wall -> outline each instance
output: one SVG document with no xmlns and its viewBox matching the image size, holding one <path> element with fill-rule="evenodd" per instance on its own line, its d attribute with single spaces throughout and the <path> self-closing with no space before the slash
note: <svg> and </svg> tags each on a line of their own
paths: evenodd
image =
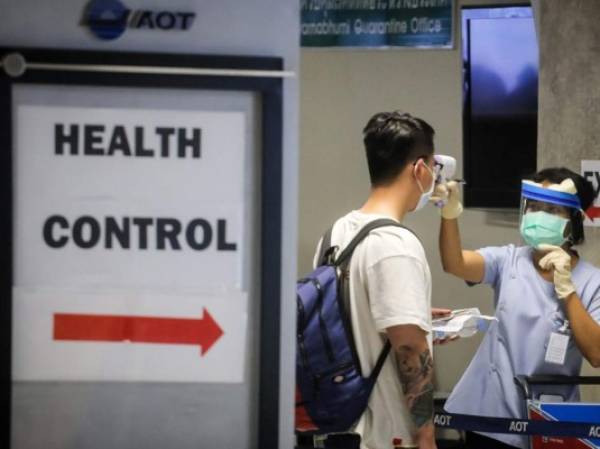
<svg viewBox="0 0 600 449">
<path fill-rule="evenodd" d="M 580 173 L 582 159 L 600 160 L 600 138 L 597 131 L 600 127 L 600 42 L 600 36 L 597 32 L 597 24 L 600 20 L 600 3 L 594 0 L 572 0 L 568 2 L 540 1 L 538 6 L 540 27 L 539 31 L 540 47 L 539 121 L 538 166 L 565 166 Z M 585 231 L 587 244 L 580 249 L 582 257 L 600 267 L 600 228 L 587 227 Z M 600 387 L 588 387 L 585 391 L 587 398 L 600 403 Z M 582 372 L 587 375 L 598 375 L 599 371 L 586 364 Z"/>
<path fill-rule="evenodd" d="M 299 274 L 309 270 L 316 241 L 335 219 L 350 210 L 359 208 L 368 195 L 369 187 L 367 168 L 360 134 L 369 117 L 379 111 L 401 109 L 426 119 L 436 130 L 436 151 L 462 159 L 462 109 L 460 31 L 457 24 L 454 50 L 323 50 L 303 49 L 301 55 L 301 98 L 299 242 Z M 421 236 L 429 260 L 433 278 L 433 304 L 440 307 L 459 308 L 477 305 L 485 313 L 492 312 L 492 291 L 485 287 L 467 288 L 464 283 L 444 273 L 440 264 L 437 246 L 439 216 L 435 210 L 427 209 L 407 218 L 406 223 Z M 467 210 L 461 219 L 464 247 L 472 248 L 520 241 L 516 224 L 519 217 L 513 213 L 493 213 L 480 210 Z M 434 349 L 438 390 L 449 392 L 466 368 L 480 341 L 479 336 Z M 496 1 L 463 1 L 461 5 L 513 3 Z"/>
<path fill-rule="evenodd" d="M 285 58 L 285 70 L 298 71 L 299 3 L 293 0 L 255 0 L 249 3 L 230 0 L 188 0 L 160 1 L 124 0 L 128 7 L 154 9 L 165 8 L 196 11 L 197 15 L 194 25 L 189 33 L 128 32 L 116 41 L 102 42 L 93 37 L 79 24 L 84 5 L 82 1 L 41 2 L 34 0 L 0 0 L 0 46 L 17 46 L 184 53 L 277 56 Z M 112 447 L 117 448 L 202 447 L 208 442 L 198 433 L 199 420 L 205 419 L 215 429 L 215 434 L 228 435 L 229 441 L 239 441 L 238 428 L 225 422 L 225 413 L 240 406 L 227 400 L 228 387 L 222 386 L 223 402 L 213 410 L 198 410 L 197 391 L 189 387 L 174 387 L 167 384 L 152 385 L 116 384 L 94 388 L 86 384 L 63 386 L 40 384 L 31 388 L 25 397 L 20 397 L 22 407 L 31 411 L 34 418 L 55 426 L 52 441 L 42 442 L 40 447 L 70 448 Z M 292 299 L 296 273 L 297 193 L 298 79 L 287 79 L 284 85 L 284 153 L 283 232 L 282 297 Z M 292 412 L 295 308 L 292 301 L 282 300 L 282 374 L 280 384 L 275 378 L 273 387 L 281 390 L 281 405 L 280 440 L 283 447 L 290 447 L 292 439 Z M 52 410 L 39 409 L 38 400 L 51 401 L 61 415 L 51 420 Z M 69 424 L 63 418 L 79 428 L 66 431 Z M 210 442 L 215 449 L 221 446 Z"/>
</svg>

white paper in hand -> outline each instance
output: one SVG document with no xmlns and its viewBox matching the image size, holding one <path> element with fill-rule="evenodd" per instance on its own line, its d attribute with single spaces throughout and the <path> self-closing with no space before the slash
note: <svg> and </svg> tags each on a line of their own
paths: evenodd
<svg viewBox="0 0 600 449">
<path fill-rule="evenodd" d="M 469 308 L 467 309 L 459 309 L 452 311 L 450 316 L 434 320 L 432 321 L 433 338 L 438 339 L 450 338 L 457 336 L 464 338 L 470 337 L 474 335 L 479 331 L 486 331 L 492 321 L 498 321 L 496 317 L 482 315 L 478 308 Z"/>
</svg>

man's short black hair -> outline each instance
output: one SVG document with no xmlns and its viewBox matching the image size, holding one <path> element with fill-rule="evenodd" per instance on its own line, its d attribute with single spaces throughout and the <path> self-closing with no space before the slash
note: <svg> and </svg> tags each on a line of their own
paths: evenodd
<svg viewBox="0 0 600 449">
<path fill-rule="evenodd" d="M 433 144 L 434 130 L 428 123 L 421 119 L 399 111 L 377 113 L 369 120 L 363 131 L 363 136 L 372 187 L 382 186 L 391 183 L 405 167 L 408 164 L 413 162 L 422 157 L 427 157 L 433 154 L 434 148 Z"/>
<path fill-rule="evenodd" d="M 570 178 L 574 182 L 581 205 L 584 211 L 591 206 L 594 200 L 594 189 L 591 183 L 580 175 L 564 167 L 548 168 L 540 171 L 529 177 L 529 179 L 537 183 L 549 182 L 553 184 L 559 184 L 565 180 Z M 572 231 L 571 242 L 574 246 L 583 243 L 585 239 L 583 221 L 583 215 L 580 210 L 570 209 Z"/>
</svg>

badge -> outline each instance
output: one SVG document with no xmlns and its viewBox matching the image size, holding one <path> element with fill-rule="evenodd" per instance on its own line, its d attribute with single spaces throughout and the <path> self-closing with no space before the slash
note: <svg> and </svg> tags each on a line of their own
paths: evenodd
<svg viewBox="0 0 600 449">
<path fill-rule="evenodd" d="M 552 332 L 549 340 L 547 348 L 545 358 L 545 362 L 554 364 L 564 365 L 565 360 L 570 337 L 566 333 Z"/>
</svg>

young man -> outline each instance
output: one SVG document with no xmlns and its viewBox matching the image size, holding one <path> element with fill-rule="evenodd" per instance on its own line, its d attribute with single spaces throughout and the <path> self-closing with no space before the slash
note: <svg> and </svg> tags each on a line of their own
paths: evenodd
<svg viewBox="0 0 600 449">
<path fill-rule="evenodd" d="M 373 230 L 354 251 L 350 266 L 350 311 L 354 338 L 363 373 L 369 375 L 388 337 L 393 349 L 384 365 L 370 399 L 368 407 L 353 430 L 361 435 L 363 449 L 390 449 L 396 447 L 436 448 L 433 423 L 433 377 L 431 323 L 431 275 L 422 245 L 414 233 L 399 227 L 389 226 Z M 433 128 L 423 120 L 401 112 L 383 112 L 372 117 L 364 129 L 364 141 L 372 189 L 366 203 L 358 210 L 352 211 L 335 222 L 330 243 L 342 250 L 366 223 L 381 218 L 391 218 L 401 223 L 407 213 L 421 209 L 427 204 L 433 190 L 435 181 L 434 166 Z M 321 248 L 317 248 L 317 258 Z"/>
</svg>

